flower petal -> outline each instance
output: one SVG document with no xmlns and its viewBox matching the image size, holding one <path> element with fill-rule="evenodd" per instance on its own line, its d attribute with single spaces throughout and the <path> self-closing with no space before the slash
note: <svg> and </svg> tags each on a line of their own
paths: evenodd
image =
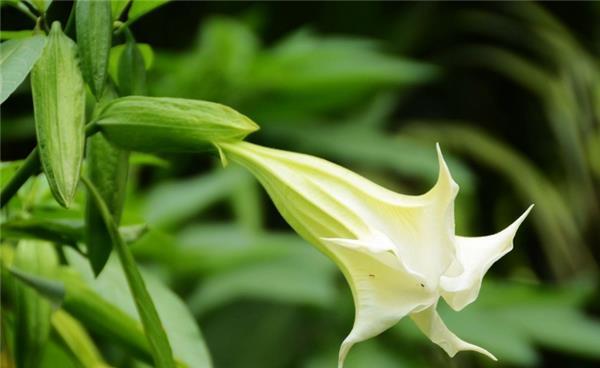
<svg viewBox="0 0 600 368">
<path fill-rule="evenodd" d="M 482 280 L 489 267 L 513 248 L 513 239 L 520 225 L 524 220 L 534 205 L 532 205 L 514 222 L 502 231 L 493 235 L 480 237 L 456 237 L 456 243 L 457 249 L 456 262 L 462 266 L 463 272 L 455 276 L 442 276 L 440 284 L 442 291 L 442 295 L 447 303 L 455 310 L 460 310 L 472 302 L 477 298 L 481 285 Z"/>
<path fill-rule="evenodd" d="M 244 142 L 234 143 L 218 143 L 226 154 L 251 170 L 264 186 L 282 214 L 297 232 L 318 247 L 318 238 L 347 238 L 370 242 L 375 232 L 385 234 L 395 246 L 403 264 L 425 276 L 428 285 L 438 286 L 440 277 L 454 260 L 454 231 L 453 202 L 459 188 L 452 178 L 438 146 L 439 174 L 437 182 L 429 192 L 418 196 L 401 195 L 388 190 L 342 167 L 317 157 L 263 147 Z"/>
<path fill-rule="evenodd" d="M 323 243 L 339 262 L 342 270 L 352 290 L 355 306 L 355 319 L 353 328 L 341 345 L 339 356 L 339 366 L 341 367 L 348 352 L 353 345 L 379 334 L 396 324 L 403 317 L 415 311 L 422 310 L 433 303 L 438 299 L 437 293 L 424 285 L 410 273 L 406 272 L 395 254 L 379 246 L 359 241 L 346 239 L 322 239 Z"/>
<path fill-rule="evenodd" d="M 425 276 L 428 284 L 436 287 L 441 277 L 450 266 L 455 256 L 455 244 L 454 201 L 458 192 L 459 188 L 453 179 L 443 157 L 440 146 L 436 144 L 439 166 L 438 179 L 432 189 L 419 197 L 422 201 L 422 205 L 417 208 L 405 208 L 394 214 L 382 214 L 383 218 L 387 219 L 389 226 L 383 230 L 397 246 L 405 262 Z"/>
<path fill-rule="evenodd" d="M 493 355 L 486 350 L 482 348 L 464 341 L 459 338 L 448 329 L 440 317 L 436 310 L 436 306 L 435 304 L 424 310 L 413 314 L 410 314 L 411 318 L 419 328 L 430 340 L 438 345 L 445 350 L 448 355 L 452 357 L 458 352 L 468 350 L 478 352 L 487 356 L 494 360 L 498 360 Z"/>
</svg>

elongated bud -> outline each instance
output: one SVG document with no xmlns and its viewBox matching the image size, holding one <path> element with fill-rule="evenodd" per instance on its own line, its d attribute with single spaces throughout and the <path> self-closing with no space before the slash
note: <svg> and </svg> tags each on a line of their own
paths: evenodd
<svg viewBox="0 0 600 368">
<path fill-rule="evenodd" d="M 58 203 L 65 207 L 69 207 L 74 197 L 79 179 L 80 171 L 84 153 L 85 135 L 85 92 L 83 79 L 79 67 L 76 44 L 63 33 L 58 22 L 54 22 L 45 47 L 40 57 L 33 68 L 31 75 L 31 82 L 37 139 L 42 167 L 48 181 L 51 191 Z"/>
<path fill-rule="evenodd" d="M 131 150 L 150 152 L 189 152 L 203 150 L 209 145 L 220 142 L 233 142 L 242 140 L 249 134 L 259 129 L 258 125 L 247 117 L 228 107 L 217 103 L 196 100 L 134 96 L 130 96 L 113 100 L 102 110 L 97 120 L 98 126 L 107 139 L 120 147 Z"/>
</svg>

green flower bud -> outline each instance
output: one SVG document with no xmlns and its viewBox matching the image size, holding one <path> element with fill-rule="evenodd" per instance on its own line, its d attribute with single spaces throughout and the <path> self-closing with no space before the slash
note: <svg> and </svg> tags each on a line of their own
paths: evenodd
<svg viewBox="0 0 600 368">
<path fill-rule="evenodd" d="M 242 140 L 249 134 L 259 129 L 258 125 L 247 117 L 228 107 L 217 103 L 188 99 L 131 96 L 112 100 L 100 113 L 96 122 L 107 139 L 118 146 L 130 150 L 150 152 L 190 152 L 204 150 L 209 145 L 220 142 L 233 142 Z"/>
</svg>

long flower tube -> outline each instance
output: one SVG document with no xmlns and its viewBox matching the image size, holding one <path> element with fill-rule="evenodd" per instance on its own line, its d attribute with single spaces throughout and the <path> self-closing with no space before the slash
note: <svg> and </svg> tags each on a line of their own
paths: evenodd
<svg viewBox="0 0 600 368">
<path fill-rule="evenodd" d="M 516 231 L 531 209 L 532 205 L 513 223 L 499 233 L 481 237 L 464 237 L 455 235 L 454 216 L 454 201 L 459 188 L 451 176 L 438 144 L 439 176 L 433 188 L 426 193 L 418 196 L 402 195 L 386 189 L 340 166 L 313 156 L 268 148 L 245 142 L 217 144 L 224 158 L 229 158 L 250 170 L 263 185 L 281 214 L 294 230 L 328 256 L 340 267 L 351 288 L 355 305 L 355 319 L 353 328 L 342 344 L 339 353 L 339 367 L 341 368 L 351 347 L 356 343 L 378 335 L 394 325 L 405 316 L 410 316 L 422 332 L 452 356 L 463 350 L 477 351 L 495 360 L 494 356 L 484 349 L 460 339 L 447 328 L 436 311 L 437 302 L 441 296 L 454 310 L 460 310 L 477 298 L 483 277 L 492 264 L 512 249 Z"/>
</svg>

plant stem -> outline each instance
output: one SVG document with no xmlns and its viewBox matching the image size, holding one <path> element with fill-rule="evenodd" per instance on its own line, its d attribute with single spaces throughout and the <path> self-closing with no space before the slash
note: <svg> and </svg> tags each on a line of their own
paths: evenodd
<svg viewBox="0 0 600 368">
<path fill-rule="evenodd" d="M 87 188 L 99 211 L 105 224 L 111 239 L 113 246 L 117 253 L 131 292 L 147 338 L 149 342 L 155 365 L 159 368 L 174 368 L 176 367 L 173 357 L 172 350 L 156 309 L 150 295 L 147 290 L 145 283 L 138 269 L 132 254 L 119 233 L 118 228 L 106 204 L 93 184 L 90 180 L 82 175 L 81 180 Z"/>
<path fill-rule="evenodd" d="M 24 4 L 20 2 L 16 3 L 12 3 L 8 3 L 20 11 L 31 19 L 35 22 L 37 22 L 37 16 L 30 11 L 28 7 Z"/>
<path fill-rule="evenodd" d="M 0 196 L 0 208 L 4 207 L 30 177 L 40 172 L 41 168 L 38 150 L 36 146 L 27 157 L 21 166 L 1 191 Z M 97 123 L 93 122 L 86 125 L 86 129 L 85 132 L 86 136 L 90 136 L 98 132 L 98 128 Z"/>
<path fill-rule="evenodd" d="M 0 208 L 3 208 L 8 202 L 17 192 L 23 184 L 27 181 L 30 176 L 34 175 L 40 171 L 40 167 L 39 154 L 37 148 L 34 148 L 27 157 L 21 166 L 5 186 L 0 193 Z"/>
</svg>

